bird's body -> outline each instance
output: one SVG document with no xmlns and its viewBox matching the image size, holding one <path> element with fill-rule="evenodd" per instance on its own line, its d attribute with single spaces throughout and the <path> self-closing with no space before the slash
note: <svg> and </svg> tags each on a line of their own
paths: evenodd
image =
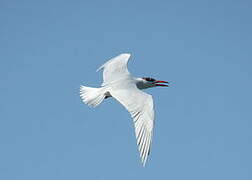
<svg viewBox="0 0 252 180">
<path fill-rule="evenodd" d="M 103 82 L 100 88 L 92 88 L 84 86 L 80 86 L 80 95 L 84 103 L 88 104 L 90 106 L 94 107 L 98 105 L 105 99 L 111 97 L 115 98 L 118 101 L 127 109 L 133 118 L 138 147 L 143 165 L 145 165 L 147 158 L 149 154 L 152 140 L 154 118 L 154 114 L 153 101 L 152 96 L 140 90 L 143 89 L 159 86 L 168 86 L 160 83 L 169 83 L 165 81 L 158 81 L 152 78 L 136 78 L 131 76 L 127 68 L 127 64 L 131 54 L 122 54 L 108 61 L 97 70 L 103 69 Z"/>
</svg>

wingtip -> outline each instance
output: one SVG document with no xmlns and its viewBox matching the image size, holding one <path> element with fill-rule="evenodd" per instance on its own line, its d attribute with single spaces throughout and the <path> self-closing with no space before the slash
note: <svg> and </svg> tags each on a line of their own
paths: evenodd
<svg viewBox="0 0 252 180">
<path fill-rule="evenodd" d="M 142 160 L 142 166 L 145 167 L 147 159 L 148 158 Z"/>
<path fill-rule="evenodd" d="M 111 60 L 118 57 L 122 57 L 126 59 L 129 59 L 131 55 L 130 53 L 123 53 L 121 54 L 120 54 L 117 56 L 111 59 L 97 69 L 96 72 L 100 71 L 102 69 L 106 66 L 106 63 L 107 65 L 110 61 Z"/>
<path fill-rule="evenodd" d="M 123 53 L 118 56 L 122 56 L 128 59 L 130 58 L 131 54 L 129 53 Z"/>
</svg>

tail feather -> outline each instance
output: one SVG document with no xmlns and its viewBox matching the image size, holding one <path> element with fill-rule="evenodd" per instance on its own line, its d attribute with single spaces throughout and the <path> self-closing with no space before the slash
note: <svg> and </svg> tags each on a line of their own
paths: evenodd
<svg viewBox="0 0 252 180">
<path fill-rule="evenodd" d="M 101 103 L 105 97 L 105 93 L 104 93 L 102 88 L 93 88 L 84 86 L 80 86 L 80 96 L 83 102 L 92 107 L 95 107 Z"/>
</svg>

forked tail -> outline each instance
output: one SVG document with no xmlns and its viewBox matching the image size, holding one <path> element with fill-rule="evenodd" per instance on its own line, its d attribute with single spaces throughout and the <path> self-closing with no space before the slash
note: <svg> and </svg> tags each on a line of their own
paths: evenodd
<svg viewBox="0 0 252 180">
<path fill-rule="evenodd" d="M 93 88 L 84 86 L 80 86 L 80 96 L 83 102 L 87 104 L 89 106 L 94 107 L 98 105 L 102 102 L 105 97 L 105 94 L 103 88 Z"/>
</svg>

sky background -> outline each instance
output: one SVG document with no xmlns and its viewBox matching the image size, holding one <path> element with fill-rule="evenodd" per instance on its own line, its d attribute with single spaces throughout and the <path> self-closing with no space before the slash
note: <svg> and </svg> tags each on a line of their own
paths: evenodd
<svg viewBox="0 0 252 180">
<path fill-rule="evenodd" d="M 252 180 L 252 175 L 252 66 L 252 19 L 252 2 L 247 0 L 212 0 L 128 1 L 85 1 L 66 1 L 0 0 L 0 179 L 7 180 L 81 180 L 85 179 L 98 180 L 159 179 L 188 180 Z M 133 123 L 128 112 L 113 99 L 107 99 L 94 110 L 81 102 L 79 96 L 79 85 L 98 87 L 102 81 L 102 73 L 95 70 L 107 60 L 123 52 L 132 53 L 132 59 L 129 63 L 129 70 L 135 76 L 148 76 L 171 82 L 171 88 L 155 88 L 145 91 L 153 95 L 156 113 L 154 136 L 151 155 L 144 169 L 141 165 L 134 136 Z"/>
</svg>

